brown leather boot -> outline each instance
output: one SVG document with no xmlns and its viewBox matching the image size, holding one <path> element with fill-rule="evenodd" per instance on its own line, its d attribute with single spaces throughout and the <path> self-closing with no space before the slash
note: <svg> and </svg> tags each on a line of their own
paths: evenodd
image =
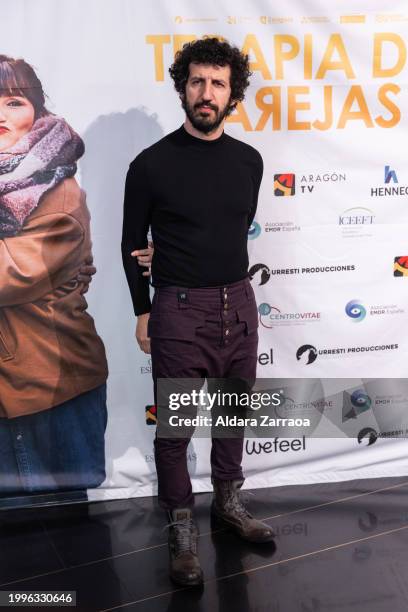
<svg viewBox="0 0 408 612">
<path fill-rule="evenodd" d="M 270 542 L 274 539 L 275 535 L 271 527 L 264 523 L 252 517 L 240 500 L 239 495 L 239 490 L 245 480 L 234 480 L 228 481 L 212 478 L 214 493 L 214 497 L 211 508 L 213 514 L 231 527 L 245 540 L 256 543 Z"/>
<path fill-rule="evenodd" d="M 197 554 L 197 542 L 198 532 L 192 516 L 192 512 L 190 508 L 182 508 L 168 512 L 169 518 L 169 536 L 168 540 L 170 559 L 170 576 L 172 580 L 178 584 L 186 586 L 193 585 L 201 585 L 203 581 L 203 575 Z"/>
</svg>

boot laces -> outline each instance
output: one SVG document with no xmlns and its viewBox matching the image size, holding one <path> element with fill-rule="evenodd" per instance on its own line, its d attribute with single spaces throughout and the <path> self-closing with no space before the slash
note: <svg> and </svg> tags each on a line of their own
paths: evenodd
<svg viewBox="0 0 408 612">
<path fill-rule="evenodd" d="M 164 526 L 163 530 L 173 527 L 177 546 L 177 557 L 185 552 L 192 552 L 193 554 L 197 554 L 197 548 L 196 535 L 194 532 L 194 522 L 192 518 L 174 521 Z"/>
<path fill-rule="evenodd" d="M 252 515 L 248 511 L 242 502 L 239 495 L 238 491 L 229 492 L 226 502 L 226 506 L 235 514 L 239 516 L 240 518 L 244 519 L 248 518 L 252 518 Z"/>
</svg>

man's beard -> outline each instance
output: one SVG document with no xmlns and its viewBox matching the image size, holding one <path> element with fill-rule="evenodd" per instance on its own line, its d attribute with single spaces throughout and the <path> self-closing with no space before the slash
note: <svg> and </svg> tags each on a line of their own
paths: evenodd
<svg viewBox="0 0 408 612">
<path fill-rule="evenodd" d="M 189 105 L 184 96 L 182 99 L 182 104 L 187 116 L 194 128 L 203 133 L 208 134 L 217 129 L 222 122 L 229 113 L 230 111 L 230 100 L 220 112 L 217 106 L 210 103 L 205 104 L 208 108 L 213 109 L 214 115 L 211 119 L 213 112 L 206 115 L 200 115 L 200 108 L 205 105 L 203 102 L 200 103 L 193 106 Z"/>
</svg>

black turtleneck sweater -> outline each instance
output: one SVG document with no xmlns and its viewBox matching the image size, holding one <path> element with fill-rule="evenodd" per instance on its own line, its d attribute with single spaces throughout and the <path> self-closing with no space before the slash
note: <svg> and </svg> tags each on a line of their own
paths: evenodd
<svg viewBox="0 0 408 612">
<path fill-rule="evenodd" d="M 262 158 L 256 149 L 225 134 L 214 140 L 204 140 L 191 135 L 182 127 L 140 153 L 130 165 L 127 176 L 125 190 L 122 248 L 123 261 L 136 316 L 150 311 L 149 278 L 141 276 L 144 270 L 130 254 L 133 250 L 147 248 L 147 236 L 150 225 L 154 246 L 154 254 L 152 264 L 152 286 L 207 287 L 221 286 L 244 279 L 248 273 L 247 232 L 254 218 L 263 170 Z"/>
</svg>

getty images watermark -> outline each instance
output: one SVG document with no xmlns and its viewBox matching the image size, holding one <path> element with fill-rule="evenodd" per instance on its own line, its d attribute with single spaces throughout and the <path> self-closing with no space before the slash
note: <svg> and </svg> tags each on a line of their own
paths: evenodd
<svg viewBox="0 0 408 612">
<path fill-rule="evenodd" d="M 248 410 L 257 411 L 263 408 L 268 408 L 282 406 L 285 400 L 283 391 L 265 392 L 249 392 L 223 391 L 219 389 L 214 392 L 209 392 L 202 389 L 193 389 L 188 392 L 173 392 L 169 394 L 168 406 L 171 411 L 177 411 L 184 408 L 202 408 L 207 411 L 217 410 L 223 412 L 215 417 L 208 415 L 187 416 L 180 414 L 173 414 L 168 417 L 168 422 L 171 427 L 195 427 L 199 426 L 212 427 L 286 427 L 310 427 L 310 418 L 288 418 L 274 417 L 269 414 L 261 414 L 257 417 L 225 413 L 225 409 Z"/>
<path fill-rule="evenodd" d="M 157 436 L 162 437 L 219 437 L 298 438 L 302 437 L 331 438 L 347 437 L 356 439 L 359 444 L 369 433 L 371 441 L 389 437 L 408 437 L 408 379 L 259 379 L 252 381 L 237 379 L 169 379 L 158 379 L 157 390 Z"/>
<path fill-rule="evenodd" d="M 285 414 L 286 393 L 283 387 L 269 386 L 258 389 L 254 388 L 255 381 L 251 382 L 239 379 L 159 379 L 157 387 L 157 426 L 157 436 L 162 437 L 190 437 L 193 433 L 197 437 L 242 437 L 244 430 L 247 437 L 272 437 L 272 431 L 288 432 L 293 430 L 292 436 L 306 435 L 312 423 L 309 414 L 297 415 Z"/>
</svg>

